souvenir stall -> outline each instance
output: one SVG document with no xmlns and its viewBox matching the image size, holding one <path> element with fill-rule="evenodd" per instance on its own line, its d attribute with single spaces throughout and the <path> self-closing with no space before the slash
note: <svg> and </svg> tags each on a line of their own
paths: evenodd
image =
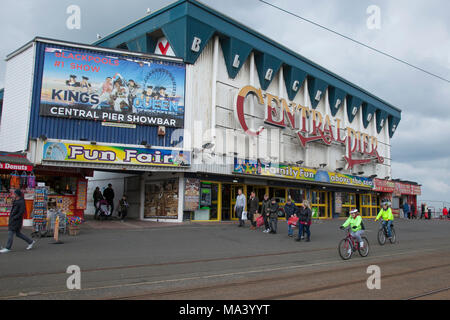
<svg viewBox="0 0 450 320">
<path fill-rule="evenodd" d="M 87 170 L 56 167 L 44 167 L 37 166 L 35 172 L 36 178 L 36 182 L 40 185 L 47 187 L 48 191 L 47 200 L 47 209 L 60 211 L 68 217 L 73 216 L 84 218 L 84 211 L 87 205 L 87 183 L 86 176 L 92 176 L 92 170 Z"/>
</svg>

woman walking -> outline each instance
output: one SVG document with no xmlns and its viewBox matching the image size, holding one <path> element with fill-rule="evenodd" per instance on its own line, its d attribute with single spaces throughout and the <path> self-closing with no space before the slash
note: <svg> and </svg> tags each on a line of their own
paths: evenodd
<svg viewBox="0 0 450 320">
<path fill-rule="evenodd" d="M 297 239 L 294 240 L 299 241 L 301 241 L 303 230 L 305 230 L 307 237 L 306 242 L 310 242 L 310 227 L 312 219 L 312 213 L 311 209 L 309 205 L 309 201 L 305 200 L 303 202 L 303 208 L 299 213 L 299 231 Z"/>
</svg>

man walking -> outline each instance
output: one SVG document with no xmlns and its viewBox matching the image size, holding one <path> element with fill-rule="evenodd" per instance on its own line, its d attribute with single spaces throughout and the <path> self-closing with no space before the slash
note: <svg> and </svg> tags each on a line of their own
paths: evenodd
<svg viewBox="0 0 450 320">
<path fill-rule="evenodd" d="M 277 233 L 277 229 L 278 215 L 279 204 L 277 203 L 275 198 L 272 198 L 270 205 L 270 210 L 269 208 L 270 216 L 270 223 L 269 221 L 270 227 L 270 231 L 269 233 L 275 234 Z"/>
<path fill-rule="evenodd" d="M 112 184 L 108 184 L 108 188 L 105 189 L 103 193 L 103 196 L 110 206 L 111 208 L 111 217 L 114 211 L 114 198 L 115 196 L 114 191 L 112 188 Z"/>
<path fill-rule="evenodd" d="M 95 209 L 94 218 L 95 220 L 97 217 L 98 211 L 99 213 L 98 202 L 101 200 L 103 200 L 103 196 L 101 192 L 99 187 L 97 186 L 93 194 L 94 205 Z"/>
<path fill-rule="evenodd" d="M 410 211 L 409 206 L 407 202 L 405 202 L 403 206 L 404 218 L 406 218 L 410 219 Z"/>
<path fill-rule="evenodd" d="M 238 189 L 238 196 L 236 197 L 235 212 L 235 213 L 239 220 L 239 227 L 245 226 L 245 222 L 242 219 L 242 214 L 245 208 L 246 204 L 246 199 L 242 192 L 242 189 Z"/>
<path fill-rule="evenodd" d="M 262 208 L 261 212 L 263 216 L 265 229 L 265 230 L 262 232 L 267 233 L 270 231 L 269 223 L 270 207 L 270 200 L 268 194 L 265 194 L 262 203 Z"/>
<path fill-rule="evenodd" d="M 14 195 L 15 199 L 12 206 L 9 219 L 8 232 L 8 239 L 6 247 L 0 250 L 0 253 L 6 253 L 10 252 L 13 242 L 14 235 L 22 239 L 28 243 L 28 247 L 25 249 L 29 250 L 32 249 L 36 241 L 32 240 L 20 232 L 22 227 L 23 219 L 23 215 L 26 211 L 25 202 L 21 191 L 18 189 L 14 191 Z"/>
<path fill-rule="evenodd" d="M 254 191 L 252 191 L 251 194 L 249 202 L 248 211 L 248 218 L 251 223 L 250 231 L 251 230 L 255 230 L 256 228 L 256 221 L 254 221 L 254 215 L 258 213 L 259 204 L 259 200 L 256 196 Z"/>
</svg>

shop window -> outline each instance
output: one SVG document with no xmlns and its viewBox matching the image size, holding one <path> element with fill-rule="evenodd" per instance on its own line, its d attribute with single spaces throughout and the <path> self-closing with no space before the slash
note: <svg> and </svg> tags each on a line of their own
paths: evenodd
<svg viewBox="0 0 450 320">
<path fill-rule="evenodd" d="M 372 217 L 376 215 L 377 214 L 378 204 L 377 196 L 372 194 L 364 194 L 360 196 L 361 212 L 362 217 Z"/>
<path fill-rule="evenodd" d="M 299 204 L 303 202 L 306 198 L 304 189 L 289 189 L 288 192 L 288 197 L 289 195 L 294 203 Z"/>
<path fill-rule="evenodd" d="M 327 218 L 328 216 L 328 193 L 323 191 L 311 191 L 311 208 L 313 215 L 313 217 L 318 218 Z"/>
<path fill-rule="evenodd" d="M 144 218 L 153 218 L 174 219 L 178 219 L 178 179 L 169 179 L 169 180 L 149 182 L 145 187 Z"/>
<path fill-rule="evenodd" d="M 284 204 L 286 200 L 286 189 L 282 188 L 269 187 L 269 197 L 271 198 L 275 197 L 278 203 L 282 203 Z"/>
<path fill-rule="evenodd" d="M 342 209 L 340 215 L 340 217 L 348 217 L 350 211 L 356 209 L 357 205 L 356 204 L 356 194 L 352 193 L 343 193 L 345 192 L 341 193 L 342 201 Z"/>
</svg>

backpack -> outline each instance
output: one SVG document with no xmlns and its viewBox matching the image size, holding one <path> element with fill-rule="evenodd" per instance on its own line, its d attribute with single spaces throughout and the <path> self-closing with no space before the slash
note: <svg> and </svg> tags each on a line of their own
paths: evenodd
<svg viewBox="0 0 450 320">
<path fill-rule="evenodd" d="M 365 230 L 365 227 L 363 221 L 361 221 L 361 229 L 364 230 Z"/>
</svg>

